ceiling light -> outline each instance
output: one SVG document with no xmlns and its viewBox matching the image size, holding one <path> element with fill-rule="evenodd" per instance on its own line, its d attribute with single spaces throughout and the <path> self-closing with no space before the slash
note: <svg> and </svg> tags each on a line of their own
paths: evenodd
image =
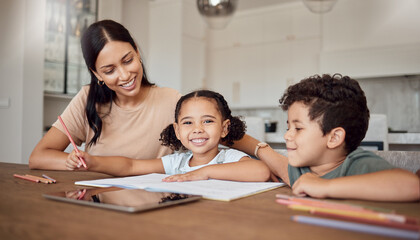
<svg viewBox="0 0 420 240">
<path fill-rule="evenodd" d="M 209 27 L 213 29 L 220 29 L 225 28 L 231 19 L 232 16 L 236 9 L 238 0 L 197 0 L 197 7 L 200 13 L 203 17 Z"/>
<path fill-rule="evenodd" d="M 331 11 L 337 0 L 303 0 L 303 2 L 305 5 L 311 12 L 316 13 L 325 13 Z"/>
</svg>

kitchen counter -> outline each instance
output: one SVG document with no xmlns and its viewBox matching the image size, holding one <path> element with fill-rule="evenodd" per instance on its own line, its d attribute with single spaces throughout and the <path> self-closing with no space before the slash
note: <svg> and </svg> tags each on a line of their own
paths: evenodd
<svg viewBox="0 0 420 240">
<path fill-rule="evenodd" d="M 420 133 L 389 133 L 388 136 L 388 140 L 389 144 L 420 144 Z"/>
</svg>

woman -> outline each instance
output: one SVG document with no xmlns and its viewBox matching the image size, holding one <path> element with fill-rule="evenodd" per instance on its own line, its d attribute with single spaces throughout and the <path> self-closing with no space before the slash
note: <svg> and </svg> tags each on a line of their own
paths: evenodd
<svg viewBox="0 0 420 240">
<path fill-rule="evenodd" d="M 175 105 L 181 96 L 176 90 L 157 87 L 148 80 L 138 48 L 127 29 L 120 24 L 111 20 L 104 20 L 92 24 L 83 35 L 81 40 L 83 55 L 91 76 L 91 82 L 89 86 L 84 86 L 72 100 L 61 116 L 76 144 L 86 143 L 85 151 L 92 155 L 109 156 L 122 156 L 135 159 L 148 159 L 159 158 L 172 152 L 169 148 L 161 145 L 159 141 L 160 133 L 165 127 L 174 122 Z M 29 168 L 62 170 L 66 169 L 65 163 L 69 154 L 63 151 L 70 143 L 60 122 L 56 121 L 48 132 L 37 145 L 30 156 L 29 163 Z M 233 147 L 252 155 L 256 149 L 260 158 L 275 157 L 281 157 L 270 148 L 263 145 L 257 145 L 259 141 L 246 135 L 243 139 L 235 143 Z"/>
</svg>

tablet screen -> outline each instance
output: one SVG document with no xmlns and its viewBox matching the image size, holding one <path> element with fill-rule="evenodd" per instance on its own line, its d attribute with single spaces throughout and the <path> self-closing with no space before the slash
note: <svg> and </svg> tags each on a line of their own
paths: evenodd
<svg viewBox="0 0 420 240">
<path fill-rule="evenodd" d="M 164 192 L 151 192 L 140 189 L 125 189 L 113 187 L 103 188 L 81 189 L 69 191 L 43 194 L 44 198 L 55 200 L 103 208 L 128 212 L 136 212 L 159 208 L 194 201 L 200 199 L 202 196 Z"/>
</svg>

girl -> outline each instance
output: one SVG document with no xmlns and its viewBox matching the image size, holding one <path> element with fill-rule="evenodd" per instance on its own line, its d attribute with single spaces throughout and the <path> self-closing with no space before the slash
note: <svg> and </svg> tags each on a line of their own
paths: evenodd
<svg viewBox="0 0 420 240">
<path fill-rule="evenodd" d="M 218 146 L 221 141 L 230 146 L 237 140 L 241 139 L 245 133 L 245 124 L 237 117 L 233 117 L 227 103 L 221 94 L 207 90 L 200 90 L 188 94 L 180 98 L 175 109 L 175 122 L 167 127 L 161 134 L 162 145 L 167 146 L 174 150 L 189 150 L 165 156 L 159 159 L 138 160 L 122 157 L 105 157 L 93 156 L 81 151 L 80 153 L 72 152 L 66 162 L 67 169 L 72 170 L 82 167 L 77 157 L 82 157 L 86 160 L 88 170 L 106 173 L 117 176 L 138 175 L 152 173 L 165 173 L 171 175 L 163 181 L 183 181 L 213 179 L 218 179 L 240 181 L 267 181 L 270 175 L 268 168 L 263 162 L 252 159 L 244 153 L 233 149 L 219 150 Z"/>
</svg>

